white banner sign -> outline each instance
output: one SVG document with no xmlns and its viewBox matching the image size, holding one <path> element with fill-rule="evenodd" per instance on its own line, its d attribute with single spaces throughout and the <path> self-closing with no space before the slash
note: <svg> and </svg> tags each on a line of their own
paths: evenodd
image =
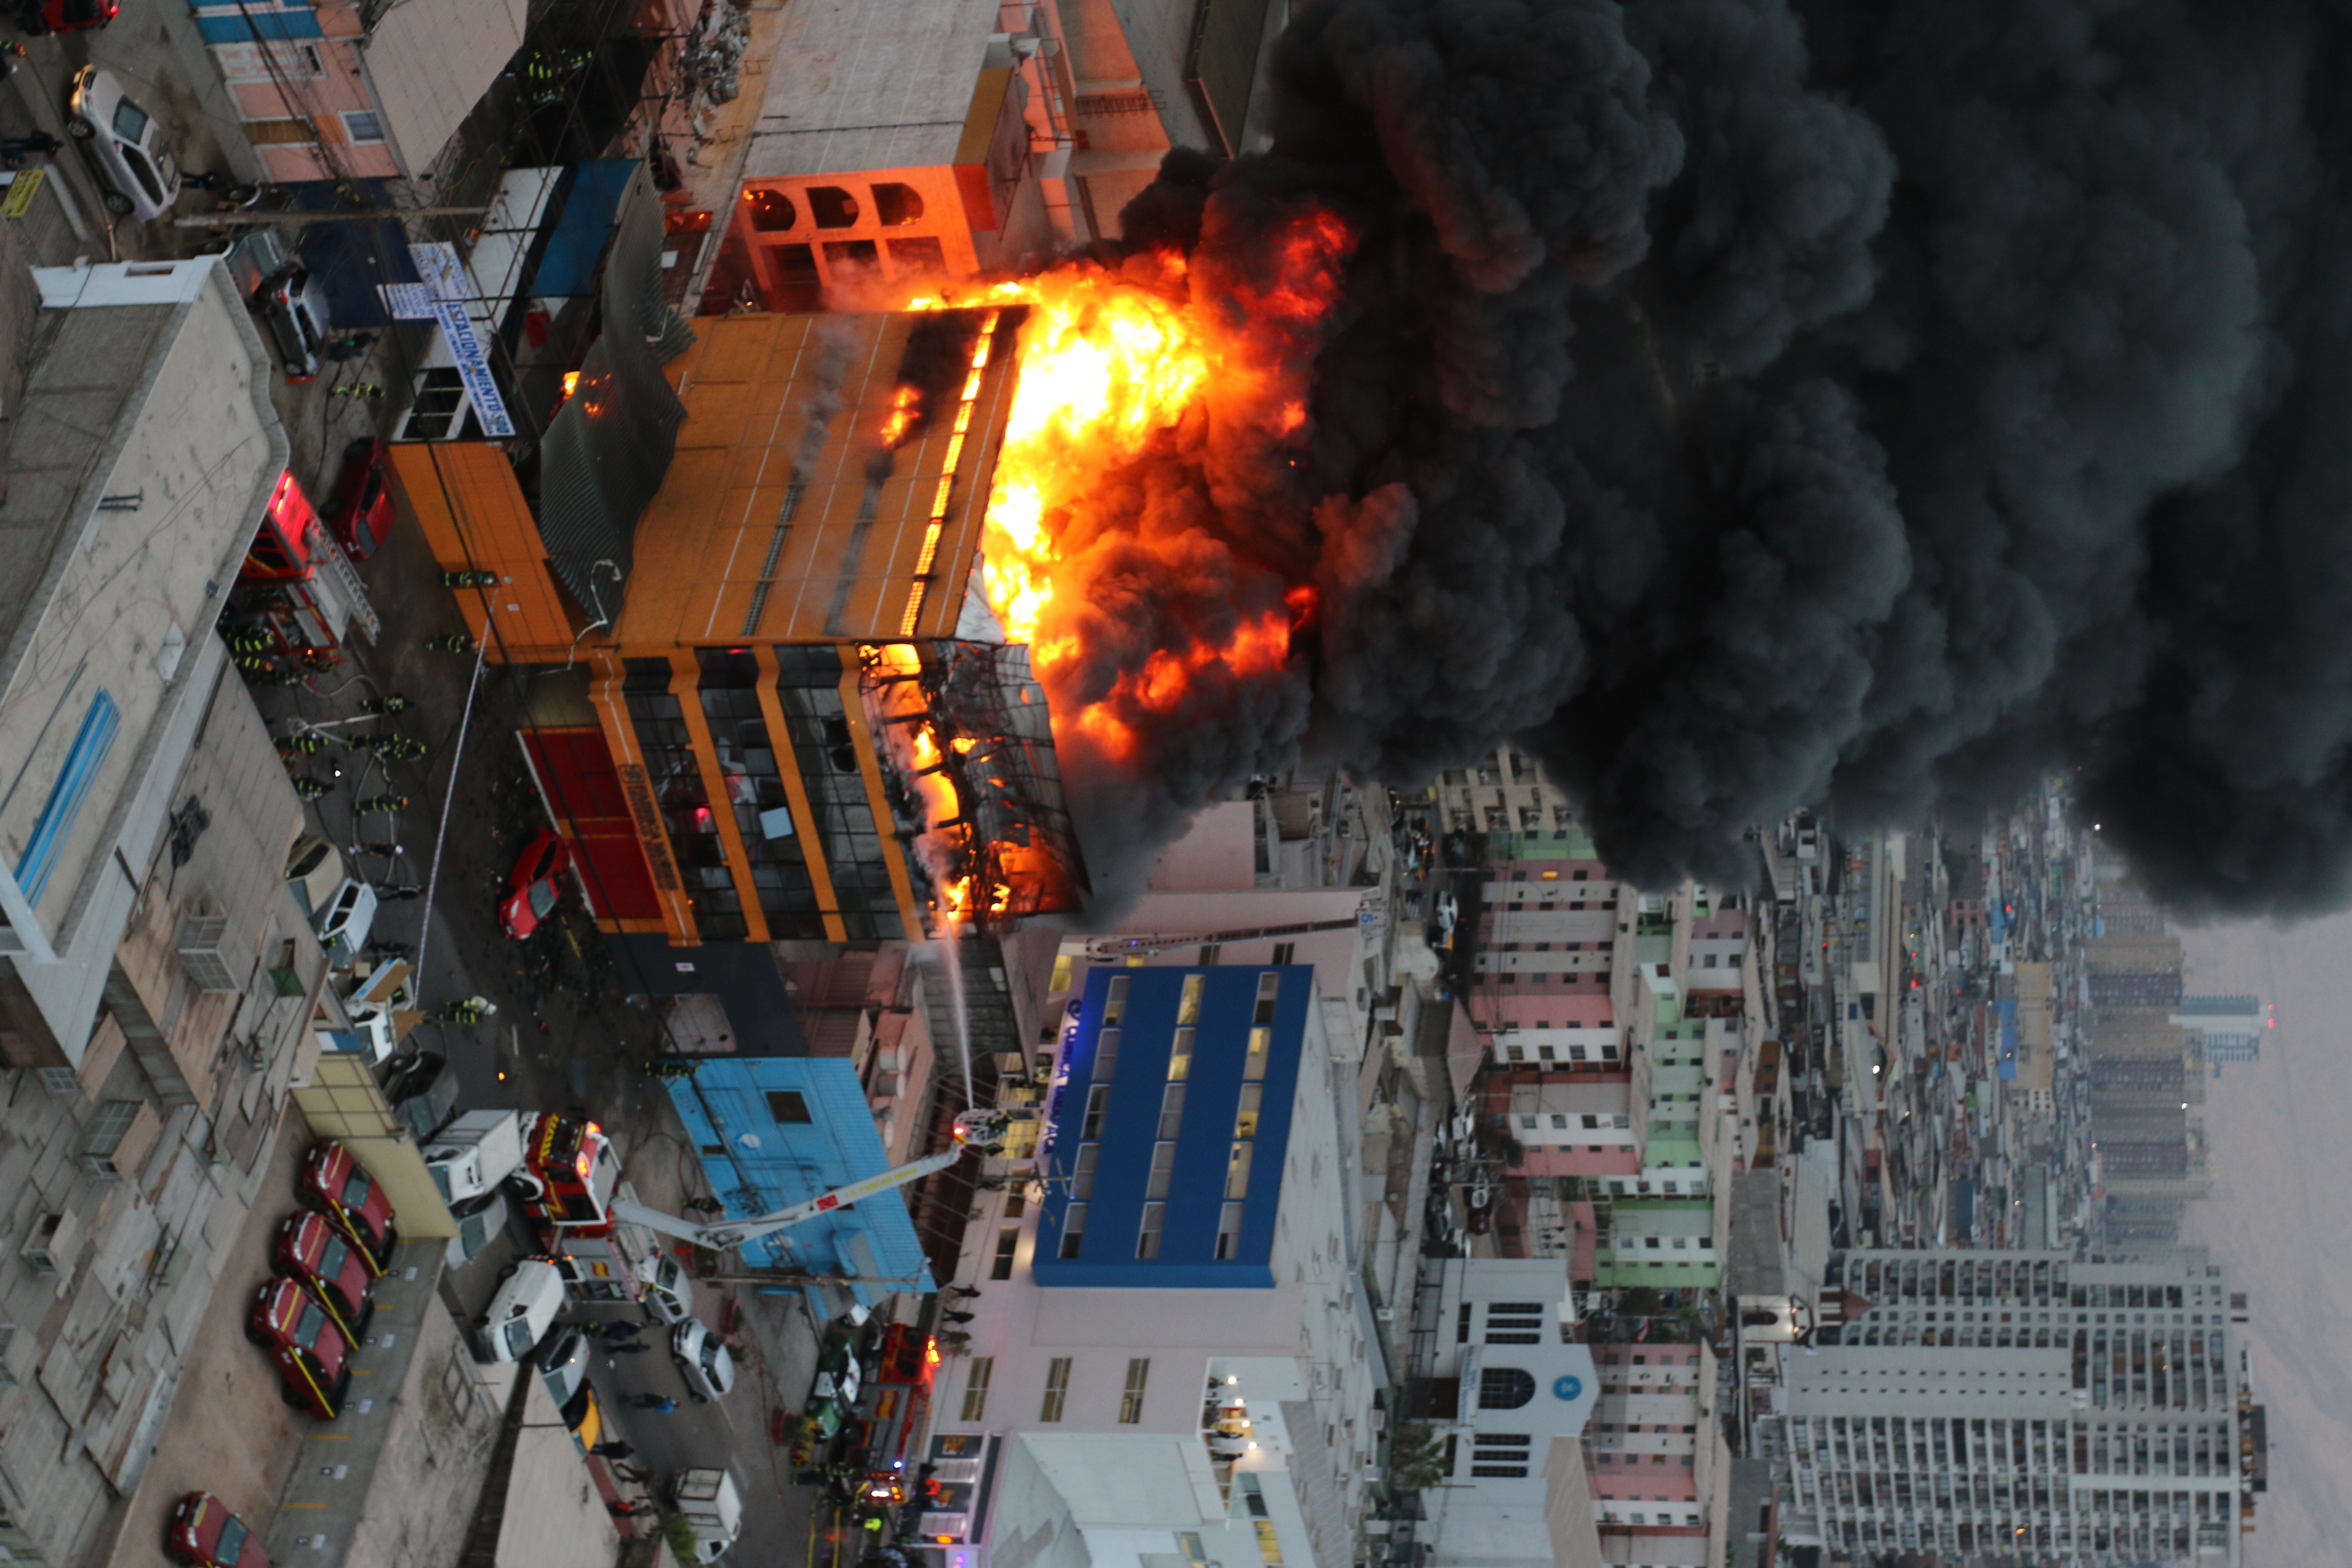
<svg viewBox="0 0 2352 1568">
<path fill-rule="evenodd" d="M 489 365 L 487 353 L 463 302 L 471 295 L 467 278 L 453 246 L 441 242 L 411 242 L 411 254 L 432 296 L 431 312 L 440 322 L 457 368 L 487 436 L 510 438 L 516 431 Z"/>
<path fill-rule="evenodd" d="M 436 320 L 433 291 L 425 283 L 379 283 L 378 291 L 388 314 L 394 321 Z"/>
</svg>

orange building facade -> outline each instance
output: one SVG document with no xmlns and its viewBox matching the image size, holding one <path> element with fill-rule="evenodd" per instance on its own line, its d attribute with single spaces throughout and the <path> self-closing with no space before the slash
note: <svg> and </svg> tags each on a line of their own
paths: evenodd
<svg viewBox="0 0 2352 1568">
<path fill-rule="evenodd" d="M 539 496 L 561 486 L 492 443 L 426 443 L 393 448 L 400 488 L 446 571 L 494 574 L 496 585 L 457 591 L 491 660 L 538 667 L 551 693 L 520 738 L 559 827 L 578 852 L 592 910 L 610 932 L 666 932 L 672 942 L 924 939 L 958 912 L 1013 914 L 1071 905 L 1084 881 L 1060 806 L 1048 718 L 1021 647 L 1006 646 L 971 579 L 992 472 L 1012 394 L 1015 310 L 815 316 L 750 314 L 695 319 L 693 344 L 663 369 L 685 410 L 667 472 L 615 556 L 567 570 L 541 522 Z"/>
</svg>

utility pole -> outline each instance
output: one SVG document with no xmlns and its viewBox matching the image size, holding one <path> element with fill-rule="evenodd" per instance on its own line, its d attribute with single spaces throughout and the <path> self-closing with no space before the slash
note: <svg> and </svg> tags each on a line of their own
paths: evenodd
<svg viewBox="0 0 2352 1568">
<path fill-rule="evenodd" d="M 485 205 L 444 205 L 402 208 L 304 210 L 228 210 L 179 216 L 173 220 L 175 226 L 199 228 L 230 226 L 254 226 L 284 224 L 300 226 L 318 222 L 454 216 L 475 216 L 489 210 Z"/>
</svg>

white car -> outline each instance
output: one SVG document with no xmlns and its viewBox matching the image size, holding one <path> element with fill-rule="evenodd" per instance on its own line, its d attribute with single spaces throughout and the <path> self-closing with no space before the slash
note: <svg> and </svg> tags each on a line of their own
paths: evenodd
<svg viewBox="0 0 2352 1568">
<path fill-rule="evenodd" d="M 340 851 L 324 837 L 310 833 L 298 839 L 289 859 L 286 876 L 306 914 L 315 916 L 339 888 L 344 879 L 343 860 Z"/>
<path fill-rule="evenodd" d="M 87 146 L 112 188 L 103 197 L 110 213 L 144 222 L 170 211 L 181 189 L 181 174 L 175 160 L 164 146 L 160 127 L 143 108 L 129 97 L 114 74 L 95 66 L 86 66 L 76 74 L 68 104 L 68 130 Z"/>
<path fill-rule="evenodd" d="M 695 1401 L 701 1404 L 730 1394 L 736 1377 L 730 1351 L 699 1319 L 691 1319 L 677 1327 L 671 1341 L 671 1354 Z"/>
<path fill-rule="evenodd" d="M 638 1279 L 643 1292 L 642 1302 L 648 1314 L 656 1321 L 666 1325 L 683 1323 L 692 1312 L 692 1282 L 684 1268 L 673 1256 L 649 1257 L 639 1264 Z"/>
<path fill-rule="evenodd" d="M 565 1326 L 553 1331 L 537 1352 L 534 1360 L 554 1404 L 560 1409 L 571 1401 L 587 1377 L 594 1349 L 593 1341 L 578 1326 Z"/>
</svg>

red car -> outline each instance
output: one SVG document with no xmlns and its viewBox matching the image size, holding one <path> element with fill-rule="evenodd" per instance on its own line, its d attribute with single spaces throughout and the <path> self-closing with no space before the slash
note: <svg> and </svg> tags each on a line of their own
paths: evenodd
<svg viewBox="0 0 2352 1568">
<path fill-rule="evenodd" d="M 389 1265 L 398 1237 L 389 1200 L 344 1145 L 330 1141 L 316 1144 L 301 1164 L 297 1182 L 297 1200 L 331 1221 L 348 1241 L 354 1242 L 363 1263 L 373 1273 L 381 1275 Z"/>
<path fill-rule="evenodd" d="M 395 516 L 387 467 L 389 445 L 381 439 L 362 437 L 347 446 L 343 468 L 327 512 L 327 522 L 338 543 L 353 563 L 368 560 L 388 537 Z"/>
<path fill-rule="evenodd" d="M 186 1493 L 173 1511 L 166 1526 L 164 1551 L 173 1560 L 203 1568 L 268 1568 L 269 1561 L 257 1537 L 219 1498 L 205 1491 Z"/>
<path fill-rule="evenodd" d="M 289 1216 L 282 1224 L 272 1253 L 272 1272 L 305 1285 L 325 1303 L 347 1336 L 356 1340 L 365 1335 L 375 1308 L 369 1295 L 374 1277 L 358 1252 L 322 1215 L 305 1210 Z"/>
<path fill-rule="evenodd" d="M 23 0 L 16 13 L 18 25 L 24 31 L 36 35 L 106 27 L 119 15 L 119 0 Z"/>
<path fill-rule="evenodd" d="M 248 1317 L 247 1338 L 270 1354 L 281 1374 L 281 1396 L 289 1405 L 308 1410 L 321 1420 L 336 1420 L 343 1407 L 352 1378 L 352 1342 L 340 1330 L 322 1303 L 291 1279 L 274 1279 L 261 1289 Z"/>
<path fill-rule="evenodd" d="M 532 935 L 562 896 L 564 889 L 562 879 L 572 870 L 572 853 L 562 837 L 551 829 L 542 829 L 527 846 L 509 876 L 499 915 L 509 937 L 521 941 Z"/>
</svg>

